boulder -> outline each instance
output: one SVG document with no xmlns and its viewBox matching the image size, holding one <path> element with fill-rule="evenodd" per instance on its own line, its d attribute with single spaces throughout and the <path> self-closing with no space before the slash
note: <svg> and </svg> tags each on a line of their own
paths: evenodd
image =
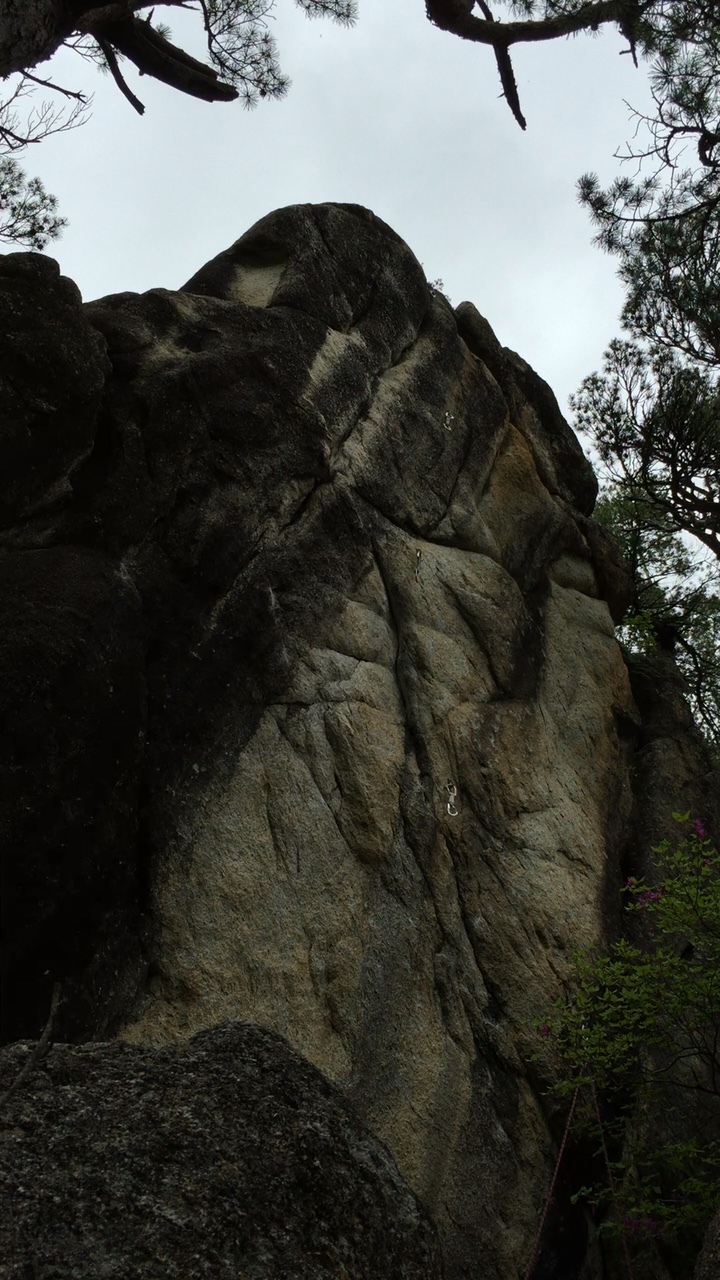
<svg viewBox="0 0 720 1280">
<path fill-rule="evenodd" d="M 2 1112 L 2 1197 L 13 1213 L 0 1215 L 0 1253 L 3 1279 L 144 1280 L 239 1280 L 339 1280 L 443 1280 L 437 1235 L 424 1210 L 401 1179 L 387 1150 L 369 1133 L 336 1089 L 274 1033 L 236 1022 L 196 1036 L 185 1046 L 153 1050 L 115 1042 L 80 1046 L 56 1044 L 11 1097 Z M 0 1052 L 0 1090 L 10 1086 L 31 1048 L 24 1043 Z"/>
</svg>

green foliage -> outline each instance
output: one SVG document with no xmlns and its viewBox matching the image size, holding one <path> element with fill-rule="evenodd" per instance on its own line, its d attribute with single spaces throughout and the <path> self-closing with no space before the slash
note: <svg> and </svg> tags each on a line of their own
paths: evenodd
<svg viewBox="0 0 720 1280">
<path fill-rule="evenodd" d="M 636 600 L 616 634 L 630 654 L 651 657 L 658 646 L 671 653 L 686 685 L 688 701 L 695 720 L 714 756 L 720 760 L 720 575 L 715 567 L 703 564 L 664 507 L 646 498 L 640 489 L 634 492 L 626 483 L 604 489 L 594 512 L 597 520 L 613 534 L 622 549 L 635 581 Z"/>
<path fill-rule="evenodd" d="M 648 654 L 657 643 L 671 652 L 687 684 L 692 712 L 716 759 L 720 758 L 720 581 L 676 535 L 689 534 L 720 560 L 720 292 L 717 281 L 720 268 L 720 132 L 720 16 L 711 5 L 681 6 L 660 43 L 652 77 L 656 116 L 639 121 L 650 140 L 646 149 L 626 153 L 641 163 L 634 178 L 621 177 L 605 192 L 592 174 L 580 181 L 580 196 L 599 228 L 598 243 L 616 256 L 627 293 L 621 321 L 633 340 L 615 340 L 606 352 L 602 369 L 585 380 L 573 402 L 577 423 L 597 448 L 611 484 L 609 500 L 599 514 L 624 547 L 634 574 L 637 599 L 620 637 L 631 651 Z M 697 163 L 689 166 L 687 146 L 689 140 L 697 149 Z"/>
<path fill-rule="evenodd" d="M 57 215 L 57 199 L 46 191 L 38 178 L 28 179 L 14 159 L 8 156 L 0 156 L 0 240 L 36 250 L 43 250 L 49 241 L 59 235 L 67 221 Z"/>
<path fill-rule="evenodd" d="M 599 228 L 598 242 L 613 253 L 648 256 L 649 243 L 657 231 L 659 238 L 685 235 L 688 243 L 704 237 L 704 223 L 716 223 L 720 195 L 717 121 L 720 117 L 720 15 L 717 6 L 704 0 L 662 0 L 658 3 L 626 6 L 628 21 L 626 34 L 641 56 L 650 61 L 650 79 L 654 108 L 652 114 L 636 113 L 636 142 L 618 157 L 634 161 L 634 177 L 622 176 L 604 191 L 595 175 L 587 174 L 579 182 L 579 194 Z"/>
<path fill-rule="evenodd" d="M 685 678 L 689 692 L 689 699 L 697 723 L 709 744 L 716 763 L 720 763 L 720 595 L 716 593 L 707 593 L 696 602 L 679 637 L 676 658 L 679 667 Z"/>
<path fill-rule="evenodd" d="M 601 370 L 586 378 L 571 401 L 578 430 L 588 436 L 601 457 L 606 483 L 595 515 L 619 541 L 635 580 L 636 601 L 618 635 L 630 652 L 648 655 L 656 645 L 671 653 L 686 682 L 693 717 L 716 757 L 720 757 L 720 451 L 720 389 L 716 367 L 689 356 L 691 345 L 700 346 L 699 312 L 692 311 L 693 320 L 677 305 L 673 311 L 668 293 L 660 301 L 668 345 L 614 339 L 606 353 Z M 668 344 L 673 333 L 687 350 L 673 351 Z M 713 556 L 703 558 L 698 544 Z M 649 282 L 646 307 L 651 306 Z"/>
<path fill-rule="evenodd" d="M 579 430 L 587 433 L 597 449 L 611 479 L 631 501 L 640 501 L 645 512 L 658 513 L 670 528 L 692 534 L 720 560 L 720 396 L 716 372 L 687 365 L 675 353 L 658 347 L 648 351 L 638 343 L 615 339 L 606 353 L 601 371 L 585 379 L 571 403 Z"/>
<path fill-rule="evenodd" d="M 630 877 L 624 888 L 626 910 L 639 918 L 650 938 L 641 946 L 622 939 L 606 954 L 580 954 L 575 958 L 572 991 L 567 1001 L 559 1002 L 539 1032 L 554 1044 L 563 1065 L 563 1078 L 553 1091 L 562 1096 L 584 1089 L 583 1122 L 593 1131 L 607 1159 L 606 1177 L 576 1193 L 597 1206 L 614 1206 L 604 1228 L 647 1239 L 662 1235 L 667 1242 L 682 1242 L 684 1233 L 703 1228 L 720 1199 L 720 858 L 698 819 L 692 824 L 688 815 L 676 815 L 686 832 L 674 852 L 666 844 L 656 851 L 663 867 L 662 881 L 654 885 Z M 605 1115 L 600 1134 L 596 1106 L 598 1094 L 604 1099 Z"/>
<path fill-rule="evenodd" d="M 428 281 L 428 287 L 432 290 L 438 293 L 452 306 L 451 299 L 445 288 L 444 281 L 439 277 L 431 281 Z"/>
<path fill-rule="evenodd" d="M 618 243 L 620 274 L 629 291 L 623 312 L 623 322 L 630 331 L 651 344 L 680 353 L 690 361 L 716 369 L 720 356 L 720 300 L 716 283 L 720 266 L 720 211 L 711 204 L 676 219 L 649 221 L 629 231 Z"/>
</svg>

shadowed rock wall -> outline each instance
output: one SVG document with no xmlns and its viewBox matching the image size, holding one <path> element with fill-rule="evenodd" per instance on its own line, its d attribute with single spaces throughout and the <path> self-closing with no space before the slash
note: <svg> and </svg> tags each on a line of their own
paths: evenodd
<svg viewBox="0 0 720 1280">
<path fill-rule="evenodd" d="M 3 824 L 8 889 L 7 1038 L 38 1034 L 53 979 L 63 982 L 62 1035 L 77 1040 L 117 1035 L 148 1052 L 238 1018 L 278 1032 L 334 1082 L 388 1149 L 439 1227 L 448 1279 L 514 1280 L 528 1262 L 558 1138 L 544 1110 L 532 1023 L 562 991 L 572 949 L 601 941 L 613 930 L 633 804 L 630 769 L 640 721 L 612 624 L 629 601 L 629 584 L 611 542 L 589 519 L 597 485 L 547 385 L 498 340 L 471 304 L 454 309 L 428 286 L 415 256 L 389 227 L 357 205 L 294 206 L 267 217 L 178 290 L 116 295 L 84 306 L 39 254 L 0 259 L 0 299 L 12 337 L 5 391 L 9 399 L 3 577 L 9 616 L 24 622 L 3 640 L 12 792 Z M 48 386 L 35 396 L 16 303 L 18 280 L 46 338 Z M 563 1266 L 578 1276 L 588 1242 L 576 1213 Z M 74 369 L 71 399 L 63 359 Z"/>
</svg>

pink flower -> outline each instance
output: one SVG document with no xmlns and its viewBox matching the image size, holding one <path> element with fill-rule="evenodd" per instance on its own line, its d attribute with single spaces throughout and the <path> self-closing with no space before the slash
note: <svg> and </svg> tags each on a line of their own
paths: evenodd
<svg viewBox="0 0 720 1280">
<path fill-rule="evenodd" d="M 662 883 L 657 890 L 646 889 L 639 895 L 637 900 L 639 905 L 646 905 L 657 902 L 666 894 L 666 886 Z"/>
<path fill-rule="evenodd" d="M 702 821 L 698 818 L 696 818 L 693 824 L 697 835 L 700 840 L 704 840 L 708 837 Z"/>
<path fill-rule="evenodd" d="M 539 1028 L 539 1032 L 542 1036 L 546 1038 L 552 1034 L 552 1028 L 546 1023 L 542 1023 Z"/>
</svg>

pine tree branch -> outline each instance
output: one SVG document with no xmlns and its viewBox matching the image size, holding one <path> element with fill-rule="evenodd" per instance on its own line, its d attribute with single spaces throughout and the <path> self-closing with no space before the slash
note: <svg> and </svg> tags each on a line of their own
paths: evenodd
<svg viewBox="0 0 720 1280">
<path fill-rule="evenodd" d="M 476 17 L 462 0 L 426 0 L 426 12 L 429 20 L 442 29 L 469 40 L 506 49 L 512 44 L 551 40 L 585 30 L 595 31 L 602 25 L 608 23 L 627 23 L 627 12 L 622 0 L 599 0 L 582 6 L 574 12 L 538 21 L 502 23 Z"/>
<path fill-rule="evenodd" d="M 139 71 L 191 96 L 207 101 L 232 101 L 238 97 L 238 89 L 219 80 L 218 74 L 214 69 L 195 59 L 166 39 L 148 21 L 132 17 L 115 22 L 102 21 L 86 29 L 101 45 L 105 42 L 132 61 Z"/>
</svg>

